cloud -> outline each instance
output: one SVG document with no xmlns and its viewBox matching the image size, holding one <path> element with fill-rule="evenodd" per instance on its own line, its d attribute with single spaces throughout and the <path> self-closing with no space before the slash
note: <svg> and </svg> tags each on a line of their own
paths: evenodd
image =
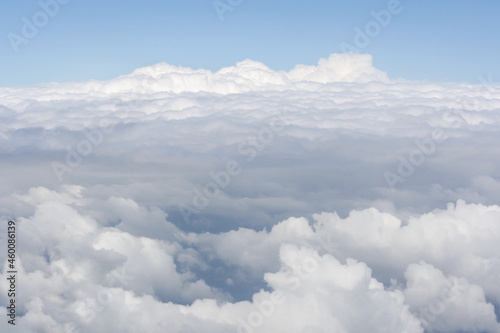
<svg viewBox="0 0 500 333">
<path fill-rule="evenodd" d="M 405 274 L 408 283 L 405 292 L 406 300 L 411 309 L 415 311 L 423 324 L 427 329 L 445 332 L 468 331 L 500 332 L 500 327 L 495 314 L 493 305 L 485 300 L 484 292 L 481 287 L 467 283 L 465 279 L 452 276 L 446 278 L 440 270 L 423 262 L 410 264 Z"/>
<path fill-rule="evenodd" d="M 277 71 L 250 59 L 215 72 L 160 63 L 108 81 L 50 83 L 34 86 L 0 88 L 0 220 L 18 222 L 19 326 L 27 332 L 93 332 L 110 331 L 235 332 L 239 331 L 348 332 L 498 331 L 500 259 L 496 251 L 500 235 L 499 149 L 498 145 L 500 89 L 495 85 L 419 82 L 392 79 L 374 66 L 370 55 L 335 54 L 313 66 L 300 64 L 288 71 Z M 2 267 L 0 303 L 6 306 L 7 268 Z M 6 229 L 0 230 L 0 247 L 6 248 Z M 446 291 L 456 284 L 461 289 L 458 295 Z M 5 262 L 6 251 L 0 251 L 0 258 Z"/>
<path fill-rule="evenodd" d="M 346 82 L 351 82 L 364 83 L 374 81 L 378 81 L 387 82 L 389 79 L 386 73 L 373 67 L 372 58 L 369 54 L 333 54 L 327 59 L 320 59 L 317 66 L 298 65 L 293 69 L 287 73 L 287 77 L 294 81 L 309 81 L 321 83 Z"/>
<path fill-rule="evenodd" d="M 382 332 L 422 332 L 426 329 L 450 332 L 479 330 L 495 332 L 500 328 L 495 315 L 499 295 L 496 280 L 499 260 L 495 250 L 499 235 L 498 226 L 500 207 L 458 203 L 447 208 L 425 214 L 404 224 L 396 217 L 373 208 L 353 212 L 344 220 L 335 213 L 316 214 L 312 225 L 305 218 L 291 218 L 278 223 L 269 230 L 256 231 L 244 228 L 219 234 L 174 232 L 167 241 L 135 234 L 143 233 L 137 228 L 130 233 L 120 230 L 121 223 L 111 227 L 92 218 L 94 203 L 82 194 L 80 202 L 64 203 L 47 198 L 45 202 L 35 202 L 34 198 L 49 190 L 37 188 L 15 198 L 35 204 L 34 216 L 19 220 L 18 232 L 24 239 L 19 244 L 19 274 L 23 276 L 20 325 L 29 331 L 91 332 L 102 331 L 111 317 L 116 319 L 109 329 L 115 331 L 141 326 L 153 332 L 170 325 L 175 331 L 238 332 L 264 332 L 282 330 L 293 332 L 325 332 L 333 329 L 340 332 L 363 332 L 369 329 Z M 209 277 L 214 269 L 239 284 L 240 272 L 255 272 L 249 281 L 261 280 L 267 287 L 253 293 L 250 300 L 233 301 L 228 294 L 201 279 L 202 274 Z M 111 197 L 108 201 L 127 203 L 112 208 L 122 214 L 130 210 L 148 212 L 135 202 Z M 4 292 L 7 288 L 5 266 L 0 286 Z M 239 267 L 235 270 L 220 271 L 219 267 Z M 132 215 L 129 220 L 142 219 L 141 215 Z M 213 265 L 219 260 L 223 266 Z M 482 271 L 475 268 L 482 264 Z"/>
<path fill-rule="evenodd" d="M 248 59 L 239 62 L 234 66 L 223 68 L 216 72 L 205 70 L 174 66 L 166 63 L 160 63 L 150 66 L 137 69 L 131 73 L 108 81 L 92 81 L 81 83 L 58 84 L 54 83 L 35 86 L 27 89 L 31 93 L 38 94 L 42 93 L 44 97 L 39 99 L 39 104 L 48 101 L 60 101 L 69 98 L 85 98 L 89 94 L 101 97 L 107 97 L 128 92 L 137 95 L 151 94 L 163 92 L 179 93 L 188 92 L 209 92 L 221 94 L 228 94 L 267 90 L 316 90 L 322 86 L 317 84 L 348 82 L 366 83 L 373 81 L 388 82 L 387 73 L 373 67 L 371 56 L 366 54 L 333 54 L 328 58 L 320 59 L 317 66 L 311 65 L 298 65 L 290 71 L 275 71 L 259 62 Z M 13 99 L 12 93 L 16 94 L 20 89 L 14 88 L 2 88 L 4 98 Z"/>
</svg>

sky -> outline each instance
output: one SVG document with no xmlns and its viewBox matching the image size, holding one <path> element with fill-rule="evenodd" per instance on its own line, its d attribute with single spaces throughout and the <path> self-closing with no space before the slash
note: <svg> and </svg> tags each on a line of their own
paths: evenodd
<svg viewBox="0 0 500 333">
<path fill-rule="evenodd" d="M 0 24 L 5 33 L 0 91 L 0 307 L 6 311 L 0 320 L 0 332 L 101 333 L 127 332 L 222 333 L 366 333 L 438 333 L 500 332 L 500 144 L 500 79 L 495 36 L 497 2 L 423 1 L 338 3 L 230 2 L 234 8 L 219 15 L 211 2 L 187 1 L 151 1 L 151 8 L 133 1 L 83 2 L 72 0 L 57 8 L 55 2 L 14 3 Z M 28 30 L 33 16 L 48 23 L 36 32 Z M 48 3 L 53 17 L 38 11 Z M 17 54 L 7 38 L 17 38 Z"/>
<path fill-rule="evenodd" d="M 263 0 L 220 2 L 219 15 L 212 1 L 123 1 L 72 0 L 60 5 L 52 17 L 36 16 L 43 9 L 38 1 L 2 2 L 0 13 L 0 52 L 2 59 L 0 66 L 0 85 L 4 86 L 33 84 L 51 81 L 105 80 L 129 73 L 136 68 L 162 62 L 185 67 L 217 70 L 248 58 L 259 61 L 276 70 L 289 70 L 297 63 L 313 65 L 320 58 L 342 51 L 341 43 L 353 44 L 359 28 L 363 33 L 374 19 L 372 12 L 379 13 L 388 8 L 390 1 L 267 1 Z M 477 83 L 479 75 L 500 77 L 496 61 L 500 48 L 497 37 L 500 27 L 496 14 L 500 9 L 499 1 L 417 1 L 401 0 L 386 24 L 360 45 L 358 53 L 370 53 L 374 58 L 374 64 L 388 73 L 390 77 L 417 80 L 446 81 Z M 23 38 L 24 18 L 33 24 L 33 15 L 41 22 L 37 32 L 22 42 L 12 42 L 13 34 Z"/>
</svg>

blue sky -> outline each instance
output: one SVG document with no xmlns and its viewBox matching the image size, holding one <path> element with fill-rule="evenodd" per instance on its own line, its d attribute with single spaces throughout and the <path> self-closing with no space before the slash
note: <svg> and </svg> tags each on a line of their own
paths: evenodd
<svg viewBox="0 0 500 333">
<path fill-rule="evenodd" d="M 91 79 L 105 80 L 130 72 L 136 68 L 164 61 L 175 65 L 216 70 L 247 58 L 260 61 L 276 70 L 289 69 L 298 63 L 315 64 L 319 58 L 341 51 L 341 42 L 354 45 L 356 26 L 363 31 L 374 19 L 370 12 L 388 9 L 389 1 L 328 1 L 242 0 L 221 0 L 222 3 L 233 3 L 232 10 L 224 13 L 222 22 L 211 0 L 100 1 L 94 0 L 71 0 L 59 8 L 58 12 L 31 38 L 26 39 L 27 43 L 18 45 L 18 52 L 14 51 L 8 36 L 12 32 L 22 38 L 23 16 L 31 22 L 41 8 L 37 1 L 2 2 L 0 9 L 0 86 L 31 84 L 54 81 L 81 81 Z M 373 55 L 375 66 L 387 72 L 390 77 L 432 81 L 479 82 L 478 77 L 492 75 L 493 81 L 500 81 L 500 66 L 498 66 L 500 21 L 496 16 L 500 11 L 500 1 L 432 1 L 400 0 L 400 13 L 392 15 L 390 23 L 379 30 L 360 51 Z"/>
</svg>

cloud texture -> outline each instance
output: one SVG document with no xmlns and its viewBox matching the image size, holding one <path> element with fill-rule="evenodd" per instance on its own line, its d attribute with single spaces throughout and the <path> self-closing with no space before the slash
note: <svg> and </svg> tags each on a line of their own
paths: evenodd
<svg viewBox="0 0 500 333">
<path fill-rule="evenodd" d="M 313 66 L 299 65 L 289 71 L 276 71 L 250 59 L 215 72 L 157 64 L 105 82 L 51 83 L 36 86 L 0 88 L 0 152 L 1 158 L 0 215 L 3 225 L 11 218 L 18 222 L 19 299 L 18 328 L 19 332 L 413 332 L 500 332 L 500 256 L 497 250 L 500 239 L 500 152 L 498 146 L 500 91 L 487 76 L 475 84 L 416 82 L 391 79 L 373 65 L 370 55 L 335 54 Z M 2 267 L 0 304 L 7 306 L 7 266 Z M 2 248 L 6 248 L 6 229 L 0 230 Z M 4 320 L 0 324 L 3 330 L 12 329 Z M 0 251 L 0 259 L 5 263 L 6 251 Z"/>
</svg>

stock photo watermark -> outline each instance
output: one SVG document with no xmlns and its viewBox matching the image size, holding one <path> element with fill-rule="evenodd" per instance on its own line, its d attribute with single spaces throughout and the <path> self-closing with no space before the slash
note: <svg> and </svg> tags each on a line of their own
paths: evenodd
<svg viewBox="0 0 500 333">
<path fill-rule="evenodd" d="M 40 10 L 36 12 L 29 18 L 25 16 L 21 17 L 22 25 L 19 33 L 9 32 L 7 36 L 13 50 L 17 53 L 19 50 L 20 45 L 25 45 L 29 43 L 29 41 L 36 37 L 41 29 L 45 27 L 59 12 L 62 5 L 65 5 L 72 0 L 41 0 L 37 2 Z"/>
<path fill-rule="evenodd" d="M 283 112 L 278 115 L 272 117 L 268 124 L 259 130 L 258 135 L 251 136 L 239 143 L 237 151 L 240 156 L 246 157 L 243 162 L 233 159 L 229 160 L 226 164 L 224 170 L 210 171 L 208 174 L 211 180 L 206 183 L 201 189 L 195 186 L 192 190 L 193 196 L 191 201 L 192 205 L 178 204 L 177 206 L 183 217 L 185 222 L 189 224 L 192 214 L 200 214 L 201 211 L 209 206 L 210 202 L 223 192 L 223 191 L 230 183 L 232 179 L 242 173 L 244 165 L 252 162 L 260 152 L 264 151 L 274 140 L 276 135 L 282 132 L 287 124 L 283 117 Z"/>
<path fill-rule="evenodd" d="M 51 165 L 54 172 L 59 181 L 63 183 L 63 177 L 66 173 L 70 173 L 83 162 L 84 158 L 93 153 L 94 149 L 103 143 L 105 134 L 110 134 L 113 130 L 108 119 L 102 119 L 99 123 L 99 127 L 91 130 L 84 130 L 83 133 L 86 139 L 82 139 L 75 147 L 67 146 L 66 148 L 67 152 L 64 164 L 54 160 Z"/>
<path fill-rule="evenodd" d="M 384 175 L 386 182 L 390 188 L 394 188 L 396 184 L 405 182 L 405 180 L 413 174 L 416 168 L 422 165 L 428 157 L 434 154 L 436 150 L 436 145 L 445 142 L 448 138 L 441 129 L 434 129 L 428 137 L 422 140 L 416 140 L 414 141 L 416 148 L 409 153 L 407 157 L 401 155 L 397 158 L 400 162 L 397 168 L 397 174 L 393 172 L 385 172 Z"/>
<path fill-rule="evenodd" d="M 463 283 L 462 279 L 457 279 L 453 284 L 448 280 L 445 281 L 446 287 L 442 289 L 438 297 L 431 300 L 428 305 L 419 308 L 417 312 L 417 316 L 424 326 L 428 327 L 433 322 L 442 314 L 443 314 L 448 306 L 454 302 L 461 296 L 463 291 L 467 288 L 467 284 Z"/>
<path fill-rule="evenodd" d="M 286 297 L 281 290 L 275 290 L 269 294 L 269 298 L 260 301 L 253 304 L 255 310 L 249 313 L 244 320 L 242 317 L 237 318 L 237 333 L 253 333 L 255 329 L 256 329 L 263 325 L 266 319 L 271 317 L 275 312 L 278 306 L 285 303 Z M 298 289 L 303 281 L 316 272 L 319 267 L 319 262 L 326 260 L 316 252 L 314 256 L 309 256 L 305 258 L 299 263 L 292 265 L 293 274 L 286 282 L 291 284 L 290 291 L 294 291 Z M 340 244 L 331 241 L 331 237 L 329 234 L 326 240 L 318 236 L 315 239 L 318 244 L 315 248 L 315 250 L 323 249 L 329 254 L 333 254 L 334 250 L 340 246 Z"/>
<path fill-rule="evenodd" d="M 441 289 L 438 295 L 429 301 L 413 310 L 409 311 L 415 316 L 415 320 L 410 321 L 410 327 L 417 329 L 423 327 L 430 328 L 435 321 L 439 318 L 439 316 L 445 313 L 446 309 L 458 299 L 468 287 L 464 279 L 457 278 L 453 278 L 453 282 L 447 279 L 444 282 L 445 287 Z M 401 318 L 396 314 L 389 312 L 384 308 L 380 308 L 374 315 L 378 322 L 384 323 L 384 329 L 388 332 L 397 332 L 401 330 Z M 398 294 L 402 303 L 406 304 L 406 296 L 401 290 Z"/>
<path fill-rule="evenodd" d="M 369 21 L 361 28 L 355 25 L 354 30 L 355 34 L 353 38 L 353 45 L 345 42 L 343 42 L 339 45 L 343 53 L 353 52 L 356 53 L 361 53 L 361 50 L 369 46 L 373 39 L 379 35 L 383 29 L 389 26 L 394 16 L 399 15 L 403 10 L 403 6 L 399 0 L 390 0 L 387 4 L 386 8 L 379 11 L 370 10 L 370 14 L 373 19 Z"/>
<path fill-rule="evenodd" d="M 414 143 L 416 147 L 407 155 L 401 155 L 398 157 L 399 163 L 395 172 L 388 171 L 384 173 L 384 177 L 387 184 L 393 190 L 398 183 L 403 183 L 431 156 L 436 152 L 438 145 L 443 143 L 448 140 L 448 137 L 443 129 L 433 129 L 424 140 L 415 139 Z M 470 125 L 468 120 L 469 114 L 468 110 L 477 110 L 479 102 L 477 98 L 473 98 L 461 96 L 457 101 L 456 110 L 450 111 L 443 113 L 442 119 L 448 127 L 456 129 L 461 127 Z M 482 76 L 478 78 L 482 85 L 477 85 L 473 93 L 477 95 L 482 92 L 486 91 L 490 92 L 494 91 L 493 86 L 499 83 L 493 82 L 492 74 L 486 79 Z"/>
<path fill-rule="evenodd" d="M 88 299 L 78 305 L 76 311 L 82 318 L 87 325 L 91 323 L 95 318 L 98 313 L 104 310 L 104 308 L 110 305 L 113 299 L 113 295 L 117 293 L 120 288 L 118 287 L 126 287 L 131 281 L 135 280 L 135 277 L 126 274 L 125 269 L 123 267 L 122 272 L 114 271 L 109 279 L 110 284 L 110 288 L 99 291 L 96 296 L 92 299 Z"/>
<path fill-rule="evenodd" d="M 220 20 L 220 21 L 224 21 L 224 16 L 226 12 L 233 12 L 235 8 L 243 3 L 243 0 L 215 0 L 212 4 Z"/>
<path fill-rule="evenodd" d="M 16 304 L 16 292 L 18 292 L 16 288 L 17 280 L 17 275 L 16 250 L 16 222 L 11 220 L 7 224 L 7 239 L 8 237 L 7 246 L 7 266 L 8 270 L 6 272 L 8 275 L 7 279 L 8 283 L 7 296 L 8 298 L 7 307 L 8 324 L 16 326 L 16 305 L 18 308 L 18 304 Z"/>
</svg>

